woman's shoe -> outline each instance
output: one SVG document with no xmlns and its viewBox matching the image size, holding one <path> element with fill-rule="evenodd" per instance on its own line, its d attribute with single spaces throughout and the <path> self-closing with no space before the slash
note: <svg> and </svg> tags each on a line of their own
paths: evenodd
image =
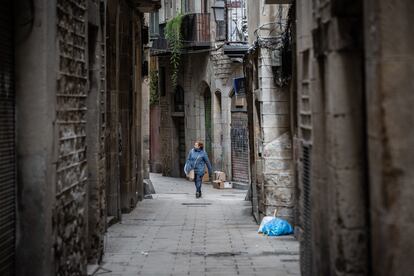
<svg viewBox="0 0 414 276">
<path fill-rule="evenodd" d="M 196 192 L 196 198 L 199 198 L 201 196 L 199 192 Z"/>
<path fill-rule="evenodd" d="M 202 192 L 200 190 L 199 195 L 199 197 L 202 197 Z"/>
</svg>

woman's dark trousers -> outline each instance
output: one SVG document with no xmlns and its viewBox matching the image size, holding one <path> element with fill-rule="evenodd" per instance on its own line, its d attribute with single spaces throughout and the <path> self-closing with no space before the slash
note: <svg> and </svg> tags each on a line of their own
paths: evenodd
<svg viewBox="0 0 414 276">
<path fill-rule="evenodd" d="M 195 180 L 196 192 L 201 193 L 202 180 L 203 176 L 204 175 L 195 174 Z"/>
</svg>

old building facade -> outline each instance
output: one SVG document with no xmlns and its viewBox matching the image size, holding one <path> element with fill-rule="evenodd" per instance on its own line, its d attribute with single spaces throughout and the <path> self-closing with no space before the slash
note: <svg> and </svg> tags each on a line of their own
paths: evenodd
<svg viewBox="0 0 414 276">
<path fill-rule="evenodd" d="M 271 209 L 288 208 L 288 212 L 277 215 L 290 219 L 295 225 L 295 233 L 301 244 L 301 275 L 409 275 L 414 269 L 406 254 L 410 255 L 411 242 L 410 235 L 411 223 L 406 223 L 414 210 L 405 203 L 412 194 L 412 185 L 408 185 L 412 152 L 407 139 L 413 135 L 408 127 L 403 132 L 399 121 L 412 122 L 406 115 L 412 100 L 412 81 L 408 75 L 413 69 L 408 61 L 412 56 L 412 39 L 407 37 L 409 24 L 412 20 L 407 11 L 413 9 L 407 1 L 396 1 L 388 5 L 383 1 L 315 1 L 262 0 L 249 2 L 249 25 L 256 26 L 256 46 L 252 34 L 248 34 L 252 47 L 245 59 L 245 75 L 250 127 L 250 147 L 252 179 L 253 209 L 258 216 L 270 213 Z M 286 85 L 275 82 L 274 77 L 288 76 Z M 284 67 L 288 58 L 294 66 Z M 290 35 L 290 52 L 285 46 Z M 278 31 L 283 42 L 277 42 Z M 273 129 L 269 128 L 269 114 Z M 280 137 L 273 141 L 266 137 Z M 281 75 L 277 68 L 282 67 Z"/>
<path fill-rule="evenodd" d="M 214 169 L 224 171 L 228 179 L 232 181 L 232 156 L 231 151 L 232 143 L 231 138 L 232 98 L 234 87 L 234 79 L 243 78 L 241 58 L 247 49 L 245 42 L 247 37 L 242 30 L 246 16 L 245 1 L 237 1 L 237 5 L 231 5 L 231 1 L 219 1 L 221 10 L 227 14 L 227 21 L 231 23 L 226 24 L 226 18 L 219 19 L 214 13 L 215 1 L 173 1 L 171 6 L 165 5 L 155 17 L 159 25 L 158 34 L 154 39 L 152 48 L 153 56 L 157 57 L 155 68 L 158 72 L 159 88 L 159 106 L 152 109 L 159 109 L 159 126 L 151 125 L 155 130 L 159 129 L 159 137 L 161 146 L 159 160 L 151 159 L 151 162 L 160 164 L 160 169 L 164 175 L 182 177 L 184 163 L 188 153 L 196 140 L 203 140 Z M 183 14 L 182 24 L 183 44 L 177 85 L 175 89 L 170 77 L 173 73 L 168 45 L 165 36 L 165 24 L 180 13 Z M 246 175 L 249 175 L 245 165 Z M 154 151 L 157 145 L 153 145 Z M 248 181 L 248 177 L 242 180 Z"/>
<path fill-rule="evenodd" d="M 247 83 L 246 89 L 248 97 L 250 144 L 251 184 L 253 212 L 258 222 L 263 216 L 275 214 L 292 222 L 294 221 L 295 199 L 295 186 L 293 166 L 292 130 L 291 126 L 292 118 L 290 107 L 291 98 L 290 93 L 292 83 L 288 64 L 291 57 L 285 58 L 289 53 L 290 48 L 285 45 L 285 41 L 288 34 L 288 13 L 290 9 L 290 5 L 266 5 L 264 1 L 248 1 L 249 36 L 249 43 L 251 47 L 245 58 L 245 71 Z M 287 70 L 288 76 L 284 76 Z"/>
<path fill-rule="evenodd" d="M 413 84 L 410 75 L 412 71 L 413 41 L 408 27 L 413 20 L 409 12 L 413 10 L 413 4 L 408 1 L 356 1 L 352 2 L 335 0 L 322 2 L 296 1 L 297 35 L 297 98 L 295 102 L 297 111 L 297 162 L 299 197 L 299 213 L 297 231 L 301 244 L 301 267 L 303 275 L 410 275 L 414 269 L 413 263 L 406 257 L 412 254 L 412 223 L 408 222 L 414 211 L 413 206 L 406 203 L 414 195 L 410 168 L 413 161 L 412 139 L 413 131 L 405 124 L 412 124 L 412 116 L 406 116 L 413 102 L 412 90 Z"/>
<path fill-rule="evenodd" d="M 149 133 L 148 124 L 142 124 L 143 97 L 142 80 L 143 49 L 145 42 L 144 12 L 149 12 L 159 8 L 160 3 L 156 1 L 58 1 L 4 1 L 1 11 L 4 16 L 0 28 L 8 43 L 1 46 L 1 63 L 8 65 L 1 69 L 1 95 L 0 99 L 2 118 L 0 125 L 1 157 L 1 180 L 0 197 L 2 229 L 0 258 L 0 275 L 86 275 L 87 264 L 100 263 L 104 252 L 104 235 L 110 219 L 121 220 L 121 212 L 128 212 L 143 196 L 143 179 L 148 176 L 148 159 L 143 153 L 147 147 L 144 136 Z"/>
</svg>

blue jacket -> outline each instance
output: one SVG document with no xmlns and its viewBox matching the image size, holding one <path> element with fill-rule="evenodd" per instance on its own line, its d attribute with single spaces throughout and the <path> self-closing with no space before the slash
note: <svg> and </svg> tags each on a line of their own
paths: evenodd
<svg viewBox="0 0 414 276">
<path fill-rule="evenodd" d="M 206 164 L 210 175 L 212 174 L 212 168 L 207 154 L 204 150 L 200 149 L 197 149 L 193 148 L 190 152 L 187 158 L 185 169 L 185 172 L 187 175 L 190 170 L 194 169 L 195 174 L 200 175 L 204 175 L 204 170 Z"/>
</svg>

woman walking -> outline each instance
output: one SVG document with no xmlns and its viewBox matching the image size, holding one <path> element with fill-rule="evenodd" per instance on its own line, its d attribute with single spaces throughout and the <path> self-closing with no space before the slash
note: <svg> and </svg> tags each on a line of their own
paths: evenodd
<svg viewBox="0 0 414 276">
<path fill-rule="evenodd" d="M 212 174 L 212 170 L 210 162 L 207 154 L 204 150 L 204 146 L 201 141 L 197 141 L 194 145 L 194 148 L 190 152 L 188 156 L 184 170 L 185 170 L 186 175 L 189 175 L 191 170 L 195 171 L 194 172 L 194 179 L 196 190 L 196 199 L 202 196 L 201 190 L 202 180 L 204 175 L 204 171 L 205 165 L 207 165 L 209 174 L 211 179 Z"/>
</svg>

